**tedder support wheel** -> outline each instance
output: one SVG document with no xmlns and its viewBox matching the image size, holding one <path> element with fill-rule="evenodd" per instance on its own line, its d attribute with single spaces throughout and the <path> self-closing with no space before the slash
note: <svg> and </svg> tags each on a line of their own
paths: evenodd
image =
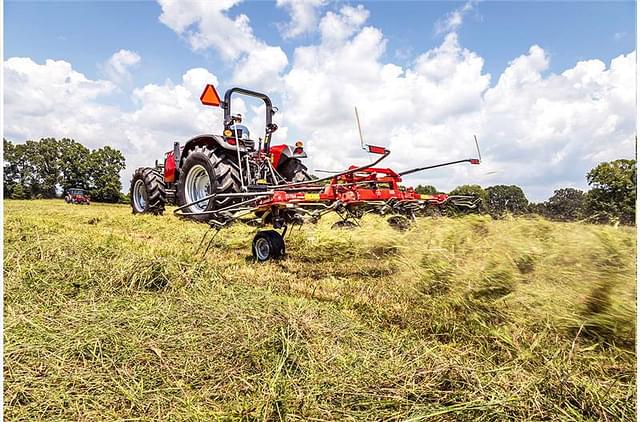
<svg viewBox="0 0 640 422">
<path fill-rule="evenodd" d="M 252 253 L 257 262 L 264 262 L 270 259 L 277 259 L 282 257 L 285 253 L 285 245 L 283 237 L 277 232 L 273 230 L 258 231 L 253 239 L 252 248 Z"/>
<path fill-rule="evenodd" d="M 237 193 L 241 192 L 240 174 L 238 165 L 219 148 L 207 145 L 199 145 L 188 151 L 187 156 L 181 168 L 179 179 L 177 185 L 177 199 L 180 206 L 191 203 L 214 193 Z M 184 209 L 186 217 L 199 221 L 206 221 L 212 218 L 210 214 L 198 214 L 232 205 L 241 199 L 227 197 L 225 198 L 209 199 L 194 204 Z M 188 213 L 197 213 L 189 216 Z"/>
<path fill-rule="evenodd" d="M 133 213 L 151 213 L 155 215 L 163 215 L 166 199 L 166 195 L 164 179 L 162 174 L 157 170 L 153 168 L 138 168 L 134 173 L 131 183 L 130 192 L 131 204 Z"/>
</svg>

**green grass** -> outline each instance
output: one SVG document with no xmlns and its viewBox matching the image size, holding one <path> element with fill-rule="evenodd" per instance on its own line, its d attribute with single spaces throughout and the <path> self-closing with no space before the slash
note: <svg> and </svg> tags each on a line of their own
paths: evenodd
<svg viewBox="0 0 640 422">
<path fill-rule="evenodd" d="M 59 201 L 4 201 L 4 413 L 5 420 L 412 420 L 634 420 L 636 404 L 635 303 L 635 228 L 549 222 L 537 219 L 509 219 L 495 222 L 486 217 L 421 219 L 410 231 L 401 232 L 390 229 L 382 218 L 366 217 L 356 231 L 331 231 L 332 218 L 292 231 L 287 240 L 288 258 L 262 265 L 251 262 L 249 247 L 255 228 L 239 225 L 219 233 L 205 258 L 197 247 L 208 226 L 180 220 L 169 213 L 163 217 L 133 216 L 127 206 L 106 205 L 76 206 Z"/>
</svg>

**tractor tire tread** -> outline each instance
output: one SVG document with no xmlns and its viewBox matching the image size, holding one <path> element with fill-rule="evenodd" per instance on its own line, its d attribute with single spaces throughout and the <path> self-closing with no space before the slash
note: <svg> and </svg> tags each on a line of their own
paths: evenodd
<svg viewBox="0 0 640 422">
<path fill-rule="evenodd" d="M 143 167 L 135 170 L 131 183 L 130 195 L 133 199 L 133 191 L 136 180 L 143 180 L 143 182 L 147 191 L 147 202 L 144 213 L 150 213 L 156 215 L 162 215 L 165 209 L 166 199 L 166 188 L 163 176 L 157 169 L 148 167 Z M 133 212 L 136 213 L 136 209 L 132 206 Z"/>
<path fill-rule="evenodd" d="M 206 145 L 197 145 L 186 153 L 184 164 L 188 161 L 190 157 L 197 153 L 205 156 L 211 165 L 215 174 L 217 190 L 218 193 L 236 193 L 241 192 L 241 187 L 240 176 L 238 168 L 226 153 L 221 147 Z M 215 204 L 212 208 L 209 203 L 207 210 L 225 207 L 239 200 L 235 198 L 222 198 L 213 200 Z M 178 186 L 183 189 L 184 187 L 184 180 L 187 176 L 188 171 L 180 171 L 180 178 L 178 182 Z M 205 216 L 193 216 L 189 218 L 200 221 L 206 221 L 211 217 Z M 178 201 L 179 205 L 185 205 L 184 193 L 178 195 Z"/>
</svg>

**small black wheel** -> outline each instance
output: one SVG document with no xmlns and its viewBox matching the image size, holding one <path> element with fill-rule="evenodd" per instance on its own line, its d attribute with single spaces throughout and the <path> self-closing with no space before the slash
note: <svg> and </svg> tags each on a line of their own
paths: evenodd
<svg viewBox="0 0 640 422">
<path fill-rule="evenodd" d="M 357 224 L 352 221 L 346 220 L 342 220 L 335 223 L 331 226 L 332 229 L 351 230 L 357 228 Z"/>
<path fill-rule="evenodd" d="M 264 262 L 270 259 L 278 259 L 285 255 L 285 245 L 283 237 L 277 232 L 273 230 L 268 230 L 264 231 L 259 231 L 254 237 L 252 245 L 252 253 L 257 262 Z"/>
<path fill-rule="evenodd" d="M 394 215 L 387 219 L 388 224 L 393 228 L 397 230 L 402 231 L 408 230 L 411 226 L 411 220 L 405 216 L 401 215 Z"/>
</svg>

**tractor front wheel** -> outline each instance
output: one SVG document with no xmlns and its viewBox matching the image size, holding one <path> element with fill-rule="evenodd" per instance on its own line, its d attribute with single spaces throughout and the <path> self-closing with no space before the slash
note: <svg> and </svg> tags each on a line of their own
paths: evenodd
<svg viewBox="0 0 640 422">
<path fill-rule="evenodd" d="M 162 174 L 157 170 L 153 168 L 138 168 L 134 173 L 131 183 L 130 194 L 132 210 L 133 214 L 142 213 L 151 213 L 155 215 L 163 215 L 166 199 L 165 184 Z M 87 200 L 87 205 L 90 203 Z"/>
<path fill-rule="evenodd" d="M 255 260 L 259 262 L 264 262 L 270 259 L 278 259 L 285 255 L 285 245 L 283 237 L 277 232 L 273 230 L 266 230 L 264 231 L 259 231 L 254 237 L 252 245 L 252 253 Z"/>
<path fill-rule="evenodd" d="M 233 161 L 222 151 L 218 148 L 212 148 L 206 145 L 194 147 L 189 151 L 180 172 L 177 188 L 177 197 L 179 206 L 193 204 L 183 209 L 187 217 L 199 221 L 208 221 L 212 216 L 206 212 L 226 207 L 240 201 L 239 198 L 230 197 L 203 199 L 214 193 L 224 194 L 241 192 L 240 174 L 238 164 Z"/>
</svg>

